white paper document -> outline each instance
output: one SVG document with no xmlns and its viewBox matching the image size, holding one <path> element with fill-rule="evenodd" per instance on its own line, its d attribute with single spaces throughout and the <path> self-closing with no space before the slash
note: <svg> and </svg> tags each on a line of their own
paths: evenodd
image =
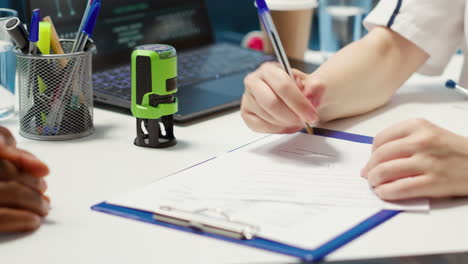
<svg viewBox="0 0 468 264">
<path fill-rule="evenodd" d="M 230 153 L 198 166 L 171 176 L 108 202 L 112 204 L 150 211 L 156 211 L 162 207 L 170 207 L 193 212 L 205 209 L 221 212 L 225 217 L 255 226 L 259 228 L 259 236 L 296 246 L 310 249 L 317 247 L 383 209 L 419 211 L 429 211 L 429 202 L 426 198 L 398 203 L 389 203 L 381 200 L 374 194 L 367 181 L 359 176 L 361 169 L 369 159 L 371 151 L 371 145 L 324 137 L 301 134 L 285 136 L 270 136 Z"/>
</svg>

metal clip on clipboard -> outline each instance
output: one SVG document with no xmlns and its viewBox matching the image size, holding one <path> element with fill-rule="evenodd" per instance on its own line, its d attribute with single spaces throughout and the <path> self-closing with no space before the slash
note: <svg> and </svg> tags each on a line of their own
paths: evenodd
<svg viewBox="0 0 468 264">
<path fill-rule="evenodd" d="M 228 214 L 217 209 L 203 209 L 192 212 L 177 209 L 170 207 L 160 207 L 160 210 L 156 211 L 153 216 L 155 220 L 183 227 L 192 229 L 203 232 L 240 240 L 251 240 L 258 233 L 259 228 L 251 225 L 236 221 L 233 221 Z M 223 218 L 217 218 L 206 215 L 209 212 L 214 213 Z"/>
</svg>

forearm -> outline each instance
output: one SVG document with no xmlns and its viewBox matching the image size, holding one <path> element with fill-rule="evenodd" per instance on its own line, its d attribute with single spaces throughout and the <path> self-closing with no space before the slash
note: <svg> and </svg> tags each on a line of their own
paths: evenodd
<svg viewBox="0 0 468 264">
<path fill-rule="evenodd" d="M 398 88 L 416 71 L 422 66 L 429 56 L 420 48 L 389 29 L 380 27 L 373 30 L 363 39 L 348 46 L 340 51 L 323 65 L 315 72 L 311 74 L 311 79 L 317 78 L 324 82 L 327 88 L 319 109 L 320 122 L 325 122 L 336 119 L 358 115 L 373 110 L 386 104 Z"/>
</svg>

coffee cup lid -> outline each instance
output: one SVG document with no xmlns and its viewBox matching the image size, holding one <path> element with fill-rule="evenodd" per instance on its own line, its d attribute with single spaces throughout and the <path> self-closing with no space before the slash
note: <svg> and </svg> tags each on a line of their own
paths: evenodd
<svg viewBox="0 0 468 264">
<path fill-rule="evenodd" d="M 317 0 L 266 0 L 268 6 L 271 10 L 275 10 L 279 11 L 284 10 L 296 10 L 314 8 L 318 6 L 318 4 Z"/>
</svg>

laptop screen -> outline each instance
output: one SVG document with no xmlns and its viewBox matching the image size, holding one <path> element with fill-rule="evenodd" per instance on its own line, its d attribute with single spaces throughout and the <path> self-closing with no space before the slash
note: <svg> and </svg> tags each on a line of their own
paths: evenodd
<svg viewBox="0 0 468 264">
<path fill-rule="evenodd" d="M 135 46 L 143 44 L 163 43 L 173 45 L 178 50 L 194 48 L 211 43 L 213 39 L 212 32 L 204 1 L 200 0 L 104 0 L 93 37 L 98 49 L 93 65 L 95 72 L 125 64 L 129 64 L 131 52 Z M 68 39 L 74 39 L 83 15 L 87 0 L 78 1 L 74 0 L 29 0 L 27 11 L 40 7 L 42 16 L 50 15 L 61 38 Z"/>
</svg>

